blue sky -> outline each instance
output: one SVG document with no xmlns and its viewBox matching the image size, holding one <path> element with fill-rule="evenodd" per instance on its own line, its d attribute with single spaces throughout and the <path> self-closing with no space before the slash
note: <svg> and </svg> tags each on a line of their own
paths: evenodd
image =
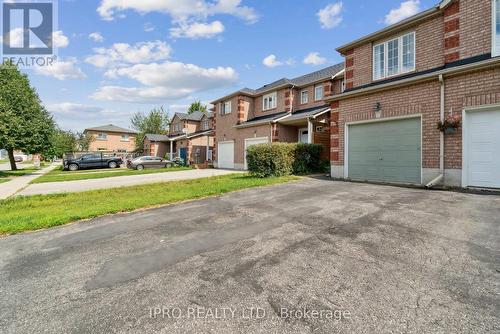
<svg viewBox="0 0 500 334">
<path fill-rule="evenodd" d="M 283 77 L 297 76 L 343 61 L 335 48 L 354 39 L 377 30 L 435 4 L 436 0 L 327 1 L 323 0 L 147 0 L 59 0 L 59 31 L 55 42 L 59 47 L 59 64 L 53 68 L 27 71 L 42 100 L 63 129 L 80 131 L 87 127 L 112 123 L 129 128 L 131 115 L 160 106 L 171 112 L 182 111 L 194 100 L 207 102 L 243 87 L 255 88 Z"/>
</svg>

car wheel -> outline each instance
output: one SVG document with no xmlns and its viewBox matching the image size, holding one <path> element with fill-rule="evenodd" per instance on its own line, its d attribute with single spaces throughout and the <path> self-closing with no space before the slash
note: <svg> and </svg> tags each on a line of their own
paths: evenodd
<svg viewBox="0 0 500 334">
<path fill-rule="evenodd" d="M 173 165 L 169 163 L 165 165 L 165 168 L 171 168 L 172 166 Z"/>
<path fill-rule="evenodd" d="M 76 164 L 70 164 L 68 167 L 69 170 L 72 171 L 77 171 L 79 168 L 80 167 Z"/>
<path fill-rule="evenodd" d="M 113 169 L 117 167 L 117 163 L 115 162 L 110 162 L 108 165 L 108 167 Z"/>
<path fill-rule="evenodd" d="M 144 166 L 143 165 L 139 165 L 135 168 L 138 170 L 144 170 Z"/>
</svg>

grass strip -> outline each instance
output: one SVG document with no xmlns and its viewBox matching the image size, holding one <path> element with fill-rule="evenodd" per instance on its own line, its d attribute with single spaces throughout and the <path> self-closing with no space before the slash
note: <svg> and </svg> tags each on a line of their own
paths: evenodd
<svg viewBox="0 0 500 334">
<path fill-rule="evenodd" d="M 27 197 L 18 197 L 0 201 L 0 234 L 10 234 L 52 227 L 84 219 L 94 218 L 102 215 L 133 211 L 137 209 L 169 204 L 183 201 L 224 194 L 233 191 L 249 188 L 283 183 L 299 179 L 299 177 L 292 176 L 269 178 L 259 178 L 250 176 L 246 174 L 231 174 L 229 175 L 192 180 L 167 182 L 155 184 L 74 193 L 47 195 L 42 195 Z"/>
</svg>

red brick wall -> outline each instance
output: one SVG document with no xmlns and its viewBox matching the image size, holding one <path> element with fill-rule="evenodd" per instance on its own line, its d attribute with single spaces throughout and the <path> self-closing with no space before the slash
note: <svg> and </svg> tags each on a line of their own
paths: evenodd
<svg viewBox="0 0 500 334">
<path fill-rule="evenodd" d="M 457 0 L 439 15 L 422 22 L 417 25 L 395 33 L 389 37 L 364 44 L 355 48 L 346 55 L 346 76 L 347 88 L 358 87 L 372 82 L 373 68 L 372 47 L 376 44 L 414 30 L 416 34 L 416 71 L 423 71 L 441 66 L 446 63 L 491 52 L 492 24 L 491 0 Z M 353 78 L 349 78 L 352 72 Z"/>
<path fill-rule="evenodd" d="M 381 119 L 400 116 L 418 114 L 422 114 L 422 126 L 423 144 L 422 148 L 423 162 L 423 168 L 439 168 L 439 140 L 440 132 L 435 128 L 440 116 L 440 87 L 437 77 L 434 81 L 378 93 L 355 97 L 339 101 L 336 109 L 337 103 L 333 103 L 331 143 L 331 156 L 332 164 L 338 166 L 344 165 L 344 138 L 345 124 L 351 122 L 375 119 L 373 108 L 376 102 L 380 102 L 382 107 Z M 464 107 L 476 106 L 500 103 L 500 68 L 483 71 L 479 71 L 463 75 L 459 75 L 445 79 L 445 113 L 461 114 Z M 445 136 L 445 169 L 462 169 L 462 145 L 461 130 L 454 134 Z M 338 128 L 334 127 L 334 123 L 338 114 Z"/>
</svg>

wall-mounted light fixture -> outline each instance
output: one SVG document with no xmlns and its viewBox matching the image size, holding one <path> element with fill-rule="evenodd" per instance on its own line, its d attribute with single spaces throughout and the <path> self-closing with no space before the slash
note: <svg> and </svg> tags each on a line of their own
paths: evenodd
<svg viewBox="0 0 500 334">
<path fill-rule="evenodd" d="M 375 116 L 377 119 L 381 117 L 381 111 L 382 107 L 380 102 L 376 102 L 374 106 L 373 110 L 375 114 Z"/>
</svg>

